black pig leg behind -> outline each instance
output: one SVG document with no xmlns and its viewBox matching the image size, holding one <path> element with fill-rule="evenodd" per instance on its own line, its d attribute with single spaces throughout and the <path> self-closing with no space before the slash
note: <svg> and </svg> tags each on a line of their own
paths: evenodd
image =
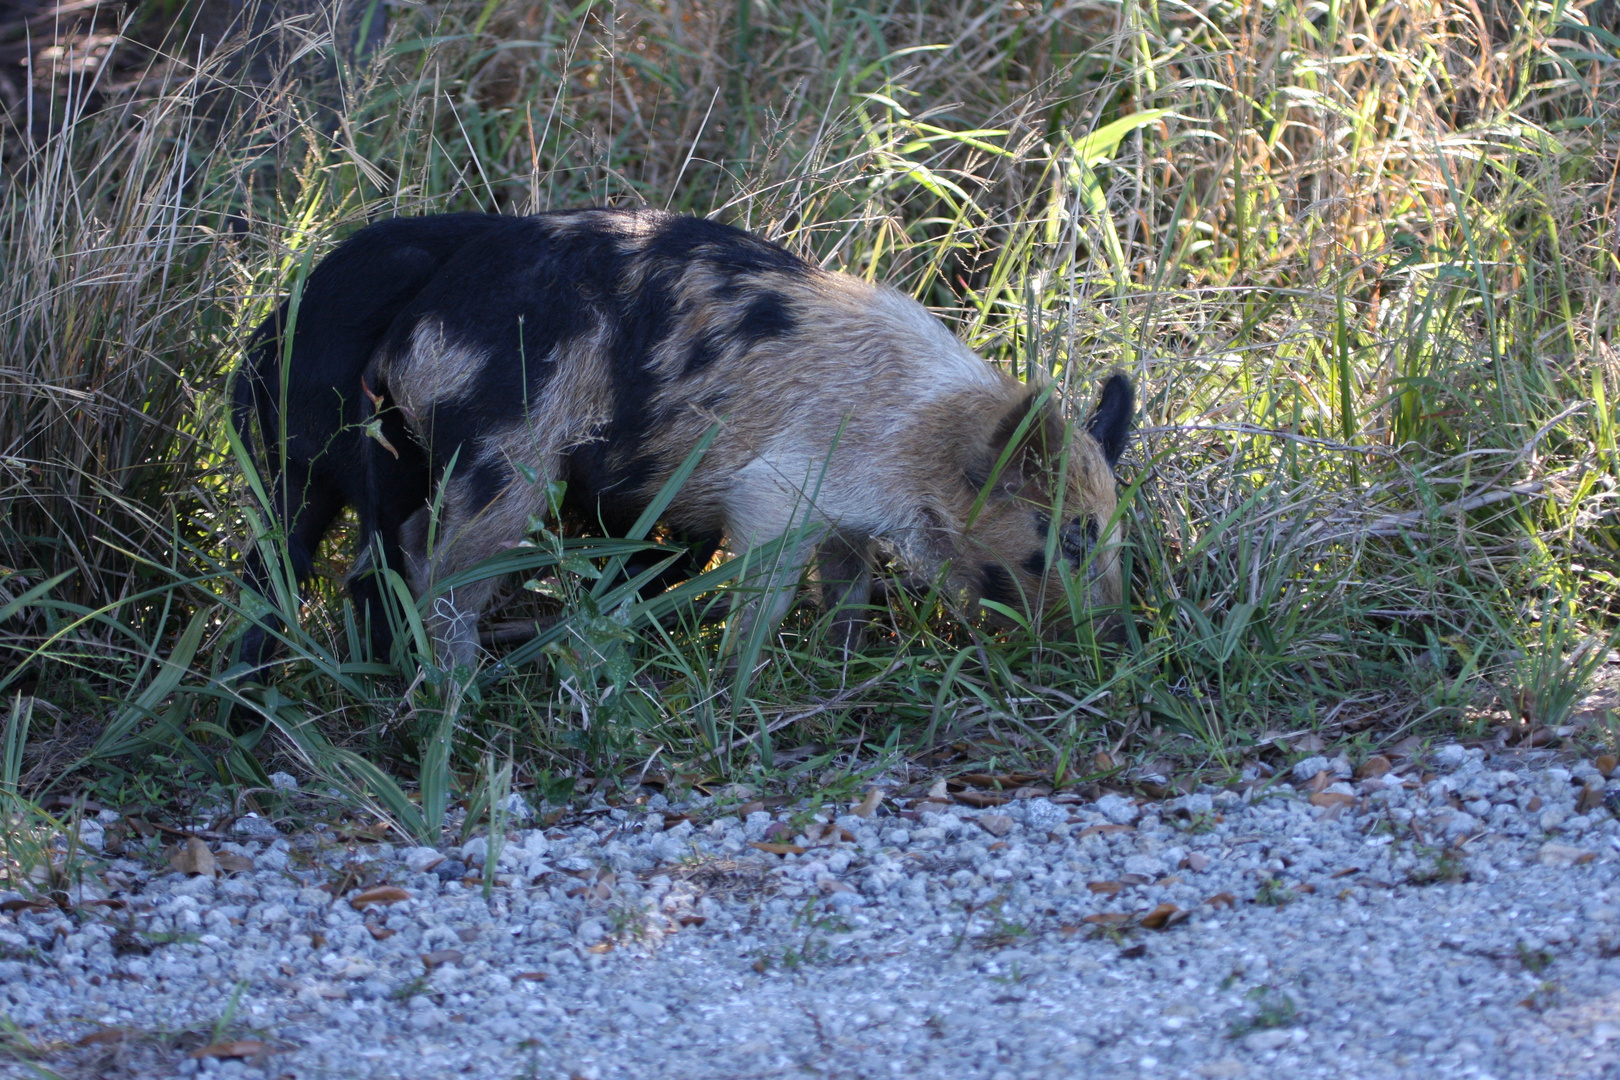
<svg viewBox="0 0 1620 1080">
<path fill-rule="evenodd" d="M 387 662 L 391 655 L 393 636 L 381 595 L 386 588 L 381 570 L 374 562 L 379 555 L 386 567 L 408 578 L 400 536 L 406 520 L 428 506 L 430 497 L 429 462 L 418 444 L 409 436 L 396 410 L 389 408 L 381 413 L 382 434 L 392 452 L 376 439 L 364 439 L 361 450 L 365 463 L 366 492 L 359 502 L 362 558 L 347 581 L 358 619 L 368 621 L 372 654 L 376 660 Z M 366 414 L 372 413 L 369 400 L 362 408 Z"/>
<path fill-rule="evenodd" d="M 324 535 L 348 500 L 343 489 L 321 477 L 306 464 L 289 461 L 285 472 L 275 479 L 274 498 L 280 521 L 290 523 L 286 538 L 286 552 L 299 589 L 312 574 L 314 553 Z M 277 650 L 274 632 L 282 628 L 283 622 L 274 607 L 276 593 L 272 586 L 270 574 L 256 545 L 248 552 L 243 573 L 246 581 L 273 606 L 243 634 L 239 657 L 257 669 L 267 663 Z"/>
</svg>

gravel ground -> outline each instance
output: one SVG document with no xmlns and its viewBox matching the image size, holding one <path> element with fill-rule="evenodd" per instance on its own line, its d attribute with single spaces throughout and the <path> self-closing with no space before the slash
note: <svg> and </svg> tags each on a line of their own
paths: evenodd
<svg viewBox="0 0 1620 1080">
<path fill-rule="evenodd" d="M 491 1077 L 587 1078 L 898 1077 L 1302 1077 L 1620 1077 L 1620 822 L 1620 777 L 1546 752 L 1495 755 L 1451 745 L 1381 776 L 1354 778 L 1345 759 L 1312 758 L 1272 782 L 1148 803 L 1110 794 L 1088 803 L 1034 797 L 983 810 L 932 801 L 824 821 L 790 807 L 725 817 L 703 800 L 672 807 L 658 794 L 636 808 L 591 807 L 572 826 L 517 831 L 496 860 L 501 881 L 487 901 L 474 882 L 486 842 L 449 852 L 340 841 L 329 833 L 282 838 L 261 821 L 238 822 L 240 843 L 213 844 L 219 876 L 151 872 L 152 859 L 112 861 L 104 921 L 17 908 L 0 917 L 0 1011 L 13 1024 L 4 1076 L 167 1076 L 206 1073 L 244 1078 Z"/>
</svg>

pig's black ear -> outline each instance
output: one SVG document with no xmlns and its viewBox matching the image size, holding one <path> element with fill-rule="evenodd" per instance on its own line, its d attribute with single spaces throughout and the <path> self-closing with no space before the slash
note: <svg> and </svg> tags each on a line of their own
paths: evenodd
<svg viewBox="0 0 1620 1080">
<path fill-rule="evenodd" d="M 1087 431 L 1099 443 L 1109 467 L 1114 469 L 1122 454 L 1131 430 L 1134 411 L 1134 391 L 1130 379 L 1122 372 L 1115 370 L 1103 385 L 1095 408 L 1086 425 Z"/>
</svg>

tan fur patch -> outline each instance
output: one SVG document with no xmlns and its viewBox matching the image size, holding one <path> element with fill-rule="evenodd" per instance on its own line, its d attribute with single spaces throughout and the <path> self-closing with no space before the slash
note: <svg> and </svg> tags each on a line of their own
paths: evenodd
<svg viewBox="0 0 1620 1080">
<path fill-rule="evenodd" d="M 402 356 L 390 362 L 390 366 L 409 371 L 410 378 L 406 386 L 393 388 L 396 403 L 407 416 L 427 416 L 434 403 L 459 398 L 476 380 L 479 373 L 490 359 L 486 354 L 448 341 L 440 321 L 424 318 L 413 329 Z"/>
</svg>

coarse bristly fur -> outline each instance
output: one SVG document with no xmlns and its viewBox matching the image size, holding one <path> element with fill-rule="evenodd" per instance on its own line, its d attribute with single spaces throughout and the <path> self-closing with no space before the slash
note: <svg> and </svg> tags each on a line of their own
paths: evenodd
<svg viewBox="0 0 1620 1080">
<path fill-rule="evenodd" d="M 381 221 L 350 236 L 314 268 L 300 289 L 296 309 L 291 297 L 254 330 L 247 359 L 232 385 L 234 423 L 264 476 L 294 575 L 302 583 L 312 572 L 315 549 L 345 506 L 360 512 L 361 551 L 349 583 L 361 619 L 369 623 L 374 652 L 386 657 L 392 642 L 374 577 L 367 572 L 374 542 L 388 563 L 399 567 L 398 526 L 429 497 L 429 464 L 412 442 L 399 440 L 400 456 L 364 466 L 360 422 L 364 369 L 400 312 L 459 249 L 477 237 L 513 227 L 516 219 L 489 214 L 462 213 Z M 273 615 L 245 630 L 239 655 L 252 666 L 262 665 L 274 653 Z M 269 595 L 268 570 L 256 550 L 248 551 L 243 576 L 263 595 Z M 388 499 L 367 499 L 368 470 L 374 487 L 391 493 Z"/>
<path fill-rule="evenodd" d="M 978 600 L 1039 613 L 1066 597 L 1061 574 L 1080 570 L 1091 608 L 1117 611 L 1121 597 L 1114 469 L 1130 431 L 1134 392 L 1124 374 L 1110 375 L 1084 431 L 1071 430 L 1048 391 L 1020 383 L 978 358 L 921 305 L 894 290 L 816 268 L 779 247 L 715 222 L 654 212 L 598 209 L 541 214 L 474 237 L 451 254 L 394 319 L 364 375 L 386 431 L 407 435 L 425 456 L 442 510 L 431 551 L 422 498 L 381 443 L 366 439 L 369 515 L 417 507 L 399 535 L 417 594 L 520 540 L 545 505 L 545 480 L 566 482 L 565 513 L 621 536 L 713 425 L 718 435 L 663 516 L 666 528 L 708 552 L 723 538 L 738 553 L 789 536 L 764 593 L 742 616 L 776 622 L 788 611 L 803 571 L 814 563 L 846 643 L 858 634 L 871 593 L 873 548 L 885 546 L 920 580 L 942 580 L 950 597 L 974 610 Z M 489 580 L 458 588 L 435 601 L 431 628 L 443 659 L 462 665 L 476 661 L 478 622 L 496 587 Z"/>
</svg>

